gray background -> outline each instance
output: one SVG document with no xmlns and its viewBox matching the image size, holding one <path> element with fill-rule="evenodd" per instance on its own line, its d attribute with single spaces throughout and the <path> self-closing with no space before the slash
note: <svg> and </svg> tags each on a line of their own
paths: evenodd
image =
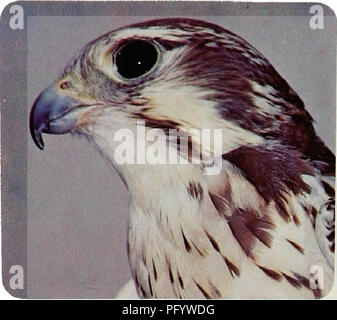
<svg viewBox="0 0 337 320">
<path fill-rule="evenodd" d="M 117 175 L 86 141 L 68 136 L 44 136 L 46 147 L 42 153 L 33 144 L 27 130 L 28 114 L 35 97 L 51 82 L 55 80 L 71 57 L 88 42 L 106 32 L 120 26 L 154 17 L 161 14 L 173 16 L 191 16 L 217 23 L 245 38 L 268 58 L 280 73 L 300 95 L 316 121 L 318 133 L 332 149 L 335 144 L 335 45 L 336 25 L 334 17 L 325 17 L 325 30 L 310 30 L 308 15 L 310 4 L 236 4 L 232 3 L 206 4 L 167 2 L 149 4 L 124 2 L 123 4 L 104 3 L 57 3 L 25 4 L 27 41 L 27 78 L 20 64 L 25 62 L 25 58 L 15 64 L 19 67 L 5 84 L 14 95 L 8 95 L 11 100 L 16 96 L 22 99 L 26 93 L 25 87 L 27 79 L 27 98 L 25 111 L 19 112 L 22 106 L 13 100 L 11 105 L 20 108 L 5 112 L 6 118 L 2 125 L 9 129 L 2 132 L 2 137 L 8 132 L 5 143 L 6 150 L 16 150 L 16 154 L 22 155 L 22 159 L 15 161 L 10 157 L 10 169 L 4 169 L 2 174 L 8 182 L 7 171 L 25 175 L 25 151 L 20 130 L 9 130 L 25 116 L 23 128 L 27 136 L 27 212 L 21 212 L 22 220 L 13 210 L 9 211 L 20 195 L 24 205 L 26 188 L 16 179 L 10 189 L 14 196 L 5 198 L 6 213 L 2 207 L 2 218 L 9 222 L 3 230 L 4 261 L 6 267 L 16 261 L 15 252 L 27 252 L 19 246 L 25 243 L 24 233 L 9 233 L 20 223 L 25 228 L 25 218 L 27 213 L 27 250 L 28 298 L 111 298 L 130 277 L 126 251 L 127 192 Z M 22 44 L 7 27 L 5 31 L 9 39 L 8 60 L 21 53 Z M 2 68 L 10 74 L 10 65 L 2 64 Z M 58 17 L 38 16 L 49 15 L 68 15 L 68 17 Z M 14 143 L 8 143 L 11 133 Z M 23 241 L 17 241 L 21 234 Z M 71 15 L 84 15 L 79 18 Z"/>
</svg>

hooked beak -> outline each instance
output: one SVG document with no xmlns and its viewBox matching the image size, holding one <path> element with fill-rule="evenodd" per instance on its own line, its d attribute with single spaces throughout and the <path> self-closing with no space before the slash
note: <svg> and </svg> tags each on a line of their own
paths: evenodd
<svg viewBox="0 0 337 320">
<path fill-rule="evenodd" d="M 61 134 L 70 132 L 76 125 L 77 119 L 76 114 L 71 112 L 71 111 L 80 106 L 85 106 L 77 100 L 67 96 L 59 94 L 55 89 L 54 85 L 51 85 L 44 90 L 37 98 L 33 105 L 30 116 L 30 132 L 35 143 L 42 151 L 44 147 L 44 143 L 42 139 L 42 133 Z"/>
</svg>

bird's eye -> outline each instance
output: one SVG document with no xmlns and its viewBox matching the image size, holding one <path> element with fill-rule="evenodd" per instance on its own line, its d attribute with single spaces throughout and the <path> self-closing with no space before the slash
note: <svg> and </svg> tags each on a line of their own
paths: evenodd
<svg viewBox="0 0 337 320">
<path fill-rule="evenodd" d="M 155 65 L 158 59 L 158 52 L 155 46 L 148 42 L 140 40 L 135 40 L 124 45 L 120 49 L 115 56 L 115 63 L 119 74 L 126 79 L 130 79 L 139 77 L 145 74 L 151 70 Z"/>
</svg>

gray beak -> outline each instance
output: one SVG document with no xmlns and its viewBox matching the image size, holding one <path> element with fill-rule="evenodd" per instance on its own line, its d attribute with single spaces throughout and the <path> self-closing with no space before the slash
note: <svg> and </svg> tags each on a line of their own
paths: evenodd
<svg viewBox="0 0 337 320">
<path fill-rule="evenodd" d="M 42 133 L 61 134 L 70 132 L 76 126 L 76 116 L 69 114 L 72 110 L 80 105 L 80 102 L 65 95 L 60 95 L 55 89 L 54 85 L 51 85 L 40 94 L 33 105 L 30 116 L 30 131 L 35 144 L 42 150 L 44 147 L 44 143 L 42 139 Z"/>
</svg>

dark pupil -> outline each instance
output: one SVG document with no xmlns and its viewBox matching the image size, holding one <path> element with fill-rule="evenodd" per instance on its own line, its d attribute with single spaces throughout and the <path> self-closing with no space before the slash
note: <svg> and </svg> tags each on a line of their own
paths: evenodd
<svg viewBox="0 0 337 320">
<path fill-rule="evenodd" d="M 116 57 L 116 65 L 119 73 L 125 78 L 136 78 L 144 74 L 150 70 L 155 64 L 157 60 L 157 51 L 155 47 L 151 44 L 147 42 L 138 40 L 139 41 L 134 41 L 123 46 L 117 54 Z"/>
</svg>

